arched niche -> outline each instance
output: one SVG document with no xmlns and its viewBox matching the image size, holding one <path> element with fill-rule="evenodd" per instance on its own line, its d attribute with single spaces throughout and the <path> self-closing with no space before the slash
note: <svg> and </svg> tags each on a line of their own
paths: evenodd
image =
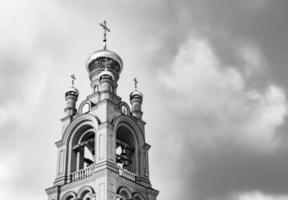
<svg viewBox="0 0 288 200">
<path fill-rule="evenodd" d="M 138 166 L 137 162 L 138 158 L 137 153 L 137 142 L 133 133 L 133 130 L 128 126 L 122 125 L 121 124 L 116 131 L 116 164 L 134 173 L 138 172 L 137 171 Z"/>
<path fill-rule="evenodd" d="M 121 113 L 121 114 L 129 116 L 131 115 L 131 113 L 129 105 L 125 102 L 121 102 L 119 105 Z"/>
<path fill-rule="evenodd" d="M 82 108 L 81 110 L 81 114 L 87 113 L 90 112 L 90 106 L 91 108 L 90 104 L 86 103 L 85 103 Z"/>
<path fill-rule="evenodd" d="M 71 138 L 70 145 L 71 149 L 70 153 L 71 155 L 70 168 L 70 172 L 72 172 L 83 169 L 90 166 L 95 163 L 95 129 L 91 123 L 84 122 L 80 124 L 79 124 L 77 128 L 76 127 Z"/>
<path fill-rule="evenodd" d="M 72 172 L 76 171 L 77 167 L 78 166 L 74 163 L 77 163 L 77 157 L 75 154 L 75 150 L 74 152 L 72 147 L 75 143 L 75 141 L 79 140 L 81 136 L 84 132 L 89 130 L 94 132 L 95 135 L 97 129 L 100 122 L 100 121 L 96 116 L 89 114 L 83 114 L 71 122 L 67 127 L 64 132 L 60 141 L 58 141 L 56 145 L 60 145 L 62 144 L 66 146 L 66 155 L 68 159 L 67 160 L 66 168 L 65 170 L 68 176 Z"/>
<path fill-rule="evenodd" d="M 80 116 L 74 120 L 68 125 L 63 134 L 61 139 L 61 143 L 66 144 L 68 144 L 72 137 L 75 135 L 76 129 L 80 128 L 78 127 L 84 124 L 90 124 L 96 130 L 99 124 L 100 124 L 100 120 L 95 116 L 88 113 L 89 114 L 84 114 Z"/>
<path fill-rule="evenodd" d="M 93 194 L 95 194 L 93 188 L 90 186 L 85 186 L 81 188 L 80 188 L 78 192 L 77 193 L 77 199 L 86 200 L 94 200 L 95 195 Z"/>
<path fill-rule="evenodd" d="M 135 121 L 130 117 L 125 115 L 121 115 L 114 119 L 113 120 L 114 128 L 114 132 L 116 136 L 116 142 L 115 146 L 116 156 L 116 164 L 121 167 L 125 168 L 130 171 L 136 174 L 137 176 L 142 174 L 141 170 L 143 170 L 141 165 L 142 161 L 142 154 L 144 143 L 145 145 L 144 135 L 139 127 Z M 127 162 L 125 166 L 124 164 L 125 160 L 127 155 Z M 123 153 L 123 148 L 125 150 Z"/>
<path fill-rule="evenodd" d="M 145 200 L 144 196 L 140 193 L 138 192 L 137 192 L 133 194 L 133 200 Z"/>
<path fill-rule="evenodd" d="M 70 192 L 66 192 L 62 197 L 61 200 L 76 200 L 76 193 L 71 191 L 68 191 Z"/>
<path fill-rule="evenodd" d="M 127 187 L 123 186 L 121 187 L 117 190 L 118 198 L 120 200 L 128 200 L 132 199 L 132 193 L 130 189 Z"/>
<path fill-rule="evenodd" d="M 83 101 L 79 106 L 79 109 L 78 110 L 80 114 L 85 114 L 90 112 L 91 108 L 91 102 L 88 100 Z"/>
</svg>

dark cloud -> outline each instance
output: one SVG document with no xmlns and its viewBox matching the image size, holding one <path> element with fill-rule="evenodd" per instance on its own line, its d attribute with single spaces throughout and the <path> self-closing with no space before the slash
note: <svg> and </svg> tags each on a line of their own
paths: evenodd
<svg viewBox="0 0 288 200">
<path fill-rule="evenodd" d="M 287 150 L 278 144 L 279 140 L 275 131 L 279 124 L 283 124 L 287 110 L 285 96 L 282 90 L 270 84 L 268 88 L 264 86 L 265 90 L 258 90 L 248 84 L 248 80 L 244 73 L 237 68 L 227 68 L 222 66 L 219 57 L 215 56 L 213 47 L 208 39 L 197 37 L 183 44 L 172 64 L 172 70 L 166 70 L 164 77 L 168 74 L 164 81 L 162 92 L 156 92 L 164 107 L 157 107 L 160 111 L 161 120 L 167 127 L 157 127 L 157 120 L 154 125 L 158 136 L 154 139 L 165 138 L 165 141 L 161 140 L 161 144 L 157 143 L 165 150 L 159 152 L 162 162 L 157 168 L 158 172 L 162 167 L 162 173 L 170 176 L 173 181 L 178 176 L 181 193 L 173 194 L 179 198 L 186 198 L 193 197 L 201 200 L 230 198 L 232 194 L 254 191 L 259 191 L 270 194 L 288 194 L 284 191 L 287 186 L 286 176 L 280 175 L 285 172 L 288 163 L 284 160 Z M 256 92 L 257 99 L 249 95 Z M 169 197 L 165 192 L 162 198 Z M 257 75 L 257 71 L 251 71 L 252 74 Z M 165 112 L 172 112 L 168 117 Z M 282 116 L 280 121 L 276 116 Z M 163 184 L 162 189 L 166 190 Z"/>
<path fill-rule="evenodd" d="M 246 152 L 240 149 L 235 149 L 229 145 L 223 144 L 221 149 L 216 152 L 218 153 L 213 153 L 206 155 L 197 155 L 198 159 L 193 162 L 197 162 L 198 167 L 195 176 L 190 177 L 194 184 L 193 184 L 197 189 L 199 199 L 203 199 L 218 198 L 226 195 L 230 193 L 239 193 L 252 190 L 261 191 L 270 194 L 288 194 L 286 189 L 288 184 L 287 177 L 285 172 L 288 164 L 285 158 L 288 151 L 282 152 L 278 152 L 266 155 L 253 154 L 253 152 L 247 151 Z M 189 184 L 188 180 L 187 184 Z"/>
</svg>

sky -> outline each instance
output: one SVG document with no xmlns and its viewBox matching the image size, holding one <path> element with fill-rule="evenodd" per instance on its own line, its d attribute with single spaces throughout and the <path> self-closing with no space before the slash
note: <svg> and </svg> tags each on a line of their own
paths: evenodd
<svg viewBox="0 0 288 200">
<path fill-rule="evenodd" d="M 118 95 L 128 102 L 130 93 L 133 89 L 133 78 L 137 77 L 139 81 L 139 89 L 144 95 L 143 107 L 147 141 L 152 147 L 149 153 L 150 165 L 150 175 L 153 187 L 160 191 L 158 200 L 186 199 L 197 200 L 288 200 L 288 120 L 287 116 L 288 66 L 288 2 L 284 0 L 177 0 L 152 0 L 148 1 L 130 0 L 101 1 L 93 0 L 53 0 L 47 1 L 31 0 L 0 1 L 0 199 L 46 200 L 47 196 L 44 189 L 51 186 L 56 175 L 56 147 L 54 143 L 60 139 L 61 131 L 60 119 L 64 116 L 64 93 L 71 83 L 69 76 L 74 73 L 77 77 L 76 86 L 80 92 L 78 103 L 84 100 L 91 92 L 88 74 L 85 68 L 85 61 L 92 52 L 102 48 L 103 31 L 98 24 L 105 19 L 111 31 L 108 35 L 108 49 L 117 52 L 122 58 L 124 65 L 119 82 Z"/>
</svg>

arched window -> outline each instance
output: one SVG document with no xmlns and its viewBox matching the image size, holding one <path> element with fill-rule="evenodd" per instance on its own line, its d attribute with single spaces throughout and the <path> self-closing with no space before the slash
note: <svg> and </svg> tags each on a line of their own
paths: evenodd
<svg viewBox="0 0 288 200">
<path fill-rule="evenodd" d="M 94 192 L 93 188 L 90 186 L 85 186 L 81 188 L 80 188 L 78 192 L 77 193 L 77 199 L 82 200 L 96 200 L 96 194 Z"/>
<path fill-rule="evenodd" d="M 61 200 L 75 200 L 76 199 L 76 195 L 75 192 L 70 191 L 66 193 L 62 196 Z"/>
<path fill-rule="evenodd" d="M 127 192 L 126 191 L 122 191 L 120 195 L 121 195 L 120 199 L 123 200 L 129 200 L 129 196 Z"/>
<path fill-rule="evenodd" d="M 132 172 L 136 173 L 136 166 L 137 168 L 136 161 L 136 149 L 135 140 L 133 135 L 130 129 L 125 126 L 121 126 L 117 129 L 116 136 L 116 161 L 117 165 L 126 169 L 127 169 Z"/>
<path fill-rule="evenodd" d="M 119 200 L 129 200 L 130 199 L 129 196 L 130 196 L 128 192 L 128 191 L 123 190 L 121 191 L 120 192 L 117 197 L 116 199 Z"/>
<path fill-rule="evenodd" d="M 72 157 L 75 159 L 72 159 L 72 166 L 71 171 L 77 171 L 92 165 L 95 161 L 95 134 L 91 126 L 90 128 L 85 128 L 86 130 L 82 132 L 83 131 L 79 132 L 82 134 L 77 134 L 75 138 L 73 139 L 72 152 Z"/>
<path fill-rule="evenodd" d="M 89 112 L 90 110 L 90 104 L 89 103 L 85 103 L 82 107 L 81 114 L 84 114 Z"/>
<path fill-rule="evenodd" d="M 115 199 L 120 200 L 128 200 L 132 199 L 132 194 L 130 190 L 126 187 L 124 186 L 125 187 L 120 187 L 117 192 L 117 198 Z"/>
<path fill-rule="evenodd" d="M 84 193 L 80 196 L 83 196 L 79 199 L 84 200 L 91 200 L 91 194 L 89 192 L 85 192 L 87 193 Z"/>
<path fill-rule="evenodd" d="M 143 195 L 137 192 L 133 194 L 133 200 L 144 200 L 144 199 Z"/>
</svg>

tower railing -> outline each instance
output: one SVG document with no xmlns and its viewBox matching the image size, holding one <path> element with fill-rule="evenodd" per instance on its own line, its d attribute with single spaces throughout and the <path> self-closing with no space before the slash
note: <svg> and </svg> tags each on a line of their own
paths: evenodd
<svg viewBox="0 0 288 200">
<path fill-rule="evenodd" d="M 69 178 L 70 182 L 76 181 L 81 179 L 85 178 L 94 174 L 96 170 L 96 166 L 97 165 L 93 164 L 92 165 L 82 169 L 76 171 L 72 173 L 71 173 Z M 126 169 L 119 166 L 117 166 L 118 168 L 118 172 L 120 176 L 132 181 L 136 181 L 136 174 Z"/>
<path fill-rule="evenodd" d="M 136 174 L 132 172 L 130 172 L 130 171 L 119 166 L 118 165 L 119 175 L 121 176 L 132 181 L 135 181 L 136 179 Z"/>
<path fill-rule="evenodd" d="M 76 171 L 72 173 L 71 172 L 70 179 L 71 182 L 74 181 L 82 179 L 92 175 L 94 172 L 96 167 L 94 163 L 93 165 L 87 167 L 80 170 Z"/>
</svg>

